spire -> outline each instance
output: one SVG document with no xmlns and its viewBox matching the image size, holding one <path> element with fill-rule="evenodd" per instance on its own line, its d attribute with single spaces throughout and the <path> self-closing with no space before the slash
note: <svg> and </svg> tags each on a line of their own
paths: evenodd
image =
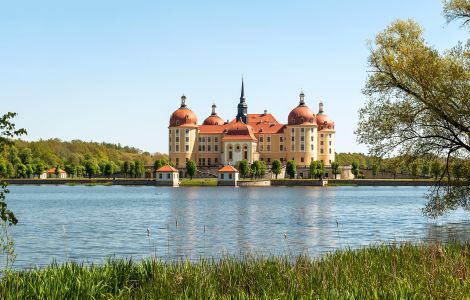
<svg viewBox="0 0 470 300">
<path fill-rule="evenodd" d="M 244 88 L 244 82 L 243 77 L 242 75 L 242 79 L 241 92 L 240 101 L 238 105 L 238 112 L 236 118 L 237 121 L 241 121 L 245 123 L 246 124 L 247 123 L 247 119 L 248 111 L 247 113 L 248 107 L 246 101 L 245 103 Z"/>
<path fill-rule="evenodd" d="M 301 93 L 299 95 L 299 100 L 300 98 L 299 105 L 300 106 L 304 106 L 305 104 L 304 98 L 305 96 L 302 90 L 301 89 Z"/>
<path fill-rule="evenodd" d="M 214 102 L 212 106 L 212 111 L 211 115 L 214 116 L 216 116 L 217 115 L 216 110 L 216 106 Z"/>
<path fill-rule="evenodd" d="M 181 97 L 181 108 L 185 108 L 186 106 L 186 96 L 183 94 Z"/>
<path fill-rule="evenodd" d="M 324 112 L 324 105 L 322 101 L 320 101 L 319 104 L 319 114 L 325 113 Z"/>
<path fill-rule="evenodd" d="M 242 75 L 242 79 L 241 92 L 240 103 L 245 102 L 244 91 L 244 84 L 243 77 Z"/>
</svg>

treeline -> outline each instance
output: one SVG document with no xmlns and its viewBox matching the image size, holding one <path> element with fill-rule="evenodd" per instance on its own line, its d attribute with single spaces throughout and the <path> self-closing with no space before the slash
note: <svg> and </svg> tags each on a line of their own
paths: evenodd
<svg viewBox="0 0 470 300">
<path fill-rule="evenodd" d="M 0 153 L 0 177 L 5 178 L 28 178 L 38 176 L 52 167 L 63 170 L 68 173 L 68 177 L 82 177 L 103 176 L 110 177 L 120 173 L 124 176 L 140 177 L 146 171 L 144 166 L 152 166 L 157 159 L 165 159 L 166 155 L 158 153 L 152 154 L 148 152 L 144 152 L 136 148 L 107 143 L 87 142 L 79 140 L 67 141 L 62 141 L 59 139 L 49 139 L 30 142 L 19 140 L 14 141 L 13 145 L 9 146 Z"/>
<path fill-rule="evenodd" d="M 404 155 L 398 156 L 391 158 L 381 158 L 369 156 L 361 153 L 336 153 L 336 162 L 341 166 L 352 166 L 352 172 L 357 178 L 362 176 L 362 170 L 370 170 L 375 177 L 380 172 L 389 172 L 395 177 L 399 174 L 403 174 L 407 175 L 439 178 L 447 171 L 452 178 L 463 178 L 466 174 L 470 173 L 470 160 L 454 158 L 448 162 L 448 168 L 446 168 L 447 162 L 444 158 L 433 155 L 429 155 L 417 158 Z"/>
</svg>

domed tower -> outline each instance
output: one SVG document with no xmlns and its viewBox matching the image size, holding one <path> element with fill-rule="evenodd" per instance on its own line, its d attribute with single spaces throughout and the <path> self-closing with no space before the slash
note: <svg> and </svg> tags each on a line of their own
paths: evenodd
<svg viewBox="0 0 470 300">
<path fill-rule="evenodd" d="M 220 117 L 217 114 L 216 110 L 216 106 L 214 103 L 212 106 L 212 111 L 211 115 L 204 120 L 203 125 L 222 125 L 224 124 L 224 120 Z"/>
<path fill-rule="evenodd" d="M 194 147 L 196 139 L 198 126 L 197 125 L 197 118 L 194 112 L 187 107 L 186 102 L 186 95 L 181 95 L 181 106 L 171 115 L 169 125 L 169 155 L 170 161 L 174 162 L 177 168 L 184 168 L 187 160 L 194 159 Z"/>
<path fill-rule="evenodd" d="M 319 106 L 319 111 L 316 118 L 318 129 L 318 159 L 323 161 L 325 166 L 330 166 L 333 161 L 335 161 L 335 125 L 333 121 L 329 116 L 325 114 L 324 109 L 324 105 L 322 101 L 320 101 Z"/>
<path fill-rule="evenodd" d="M 285 131 L 286 151 L 287 160 L 294 160 L 298 166 L 308 166 L 312 160 L 317 160 L 317 122 L 314 114 L 305 103 L 305 96 L 302 91 L 299 96 L 299 105 L 291 111 L 288 117 L 288 124 Z"/>
</svg>

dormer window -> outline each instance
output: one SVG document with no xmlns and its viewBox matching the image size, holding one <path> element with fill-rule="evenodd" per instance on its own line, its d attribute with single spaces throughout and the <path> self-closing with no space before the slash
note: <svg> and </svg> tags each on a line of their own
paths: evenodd
<svg viewBox="0 0 470 300">
<path fill-rule="evenodd" d="M 179 120 L 178 120 L 175 122 L 176 126 L 179 126 L 180 124 Z"/>
</svg>

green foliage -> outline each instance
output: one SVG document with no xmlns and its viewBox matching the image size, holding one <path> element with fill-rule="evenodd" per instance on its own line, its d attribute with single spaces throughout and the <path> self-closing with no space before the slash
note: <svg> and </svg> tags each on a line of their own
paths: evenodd
<svg viewBox="0 0 470 300">
<path fill-rule="evenodd" d="M 290 178 L 291 179 L 295 178 L 296 172 L 296 166 L 295 161 L 291 160 L 288 160 L 286 166 L 286 173 Z"/>
<path fill-rule="evenodd" d="M 467 299 L 470 294 L 470 284 L 467 271 L 470 266 L 469 254 L 470 246 L 455 244 L 443 246 L 433 244 L 421 245 L 400 244 L 369 247 L 357 250 L 344 250 L 325 255 L 318 259 L 312 259 L 306 256 L 276 256 L 260 257 L 249 255 L 236 258 L 225 256 L 220 259 L 202 259 L 195 262 L 187 260 L 168 262 L 151 259 L 139 261 L 120 259 L 109 260 L 101 265 L 85 265 L 72 262 L 62 265 L 53 264 L 45 268 L 13 271 L 5 274 L 0 282 L 3 299 L 209 299 L 423 299 Z"/>
<path fill-rule="evenodd" d="M 247 160 L 242 160 L 241 162 L 240 160 L 238 167 L 240 174 L 243 178 L 247 178 L 245 177 L 250 176 L 251 169 L 249 164 Z"/>
<path fill-rule="evenodd" d="M 278 175 L 281 173 L 282 169 L 282 163 L 277 159 L 272 162 L 272 173 L 275 174 L 277 180 Z"/>
<path fill-rule="evenodd" d="M 373 164 L 371 168 L 372 173 L 374 177 L 378 174 L 379 166 L 377 164 Z"/>
<path fill-rule="evenodd" d="M 267 170 L 266 163 L 263 161 L 257 160 L 256 162 L 255 160 L 251 166 L 251 170 L 250 171 L 251 175 L 255 178 L 261 178 L 266 174 Z"/>
<path fill-rule="evenodd" d="M 135 178 L 137 177 L 141 177 L 145 170 L 144 167 L 143 163 L 139 160 L 135 160 L 135 162 L 134 160 L 132 165 L 131 163 L 131 173 Z"/>
<path fill-rule="evenodd" d="M 323 163 L 323 161 L 311 161 L 309 168 L 309 176 L 312 178 L 322 179 L 324 175 L 325 171 Z"/>
<path fill-rule="evenodd" d="M 169 160 L 165 158 L 163 158 L 155 160 L 154 165 L 154 167 L 153 165 L 155 171 L 164 166 L 169 164 Z"/>
<path fill-rule="evenodd" d="M 468 200 L 470 196 L 470 173 L 466 173 L 465 178 L 452 175 L 450 162 L 457 160 L 470 160 L 470 100 L 470 40 L 442 53 L 426 43 L 421 26 L 412 20 L 394 22 L 376 36 L 370 47 L 369 66 L 369 76 L 363 92 L 369 99 L 364 107 L 359 111 L 359 122 L 356 132 L 359 142 L 369 145 L 371 155 L 381 157 L 398 153 L 409 161 L 433 158 L 444 159 L 443 171 L 431 173 L 440 180 L 433 190 L 427 195 L 429 200 L 424 211 L 429 216 L 434 217 L 444 214 L 447 210 L 462 208 L 469 210 Z M 470 5 L 468 0 L 452 0 L 444 2 L 444 13 L 448 21 L 459 20 L 466 26 L 470 24 Z M 413 174 L 420 174 L 412 165 L 406 164 L 407 170 Z"/>
<path fill-rule="evenodd" d="M 193 177 L 196 174 L 197 168 L 195 161 L 191 160 L 188 160 L 186 164 L 186 168 L 187 172 L 190 177 L 191 181 Z"/>
<path fill-rule="evenodd" d="M 88 159 L 90 160 L 86 160 L 84 163 L 85 172 L 90 179 L 95 175 L 99 175 L 100 173 L 100 169 L 98 163 L 93 159 Z"/>
<path fill-rule="evenodd" d="M 336 179 L 338 174 L 341 174 L 341 169 L 340 164 L 336 161 L 335 161 L 331 163 L 332 172 L 334 176 L 335 180 Z"/>
<path fill-rule="evenodd" d="M 359 178 L 360 170 L 359 163 L 355 162 L 352 162 L 352 167 L 351 171 L 357 180 L 358 176 Z"/>
</svg>

